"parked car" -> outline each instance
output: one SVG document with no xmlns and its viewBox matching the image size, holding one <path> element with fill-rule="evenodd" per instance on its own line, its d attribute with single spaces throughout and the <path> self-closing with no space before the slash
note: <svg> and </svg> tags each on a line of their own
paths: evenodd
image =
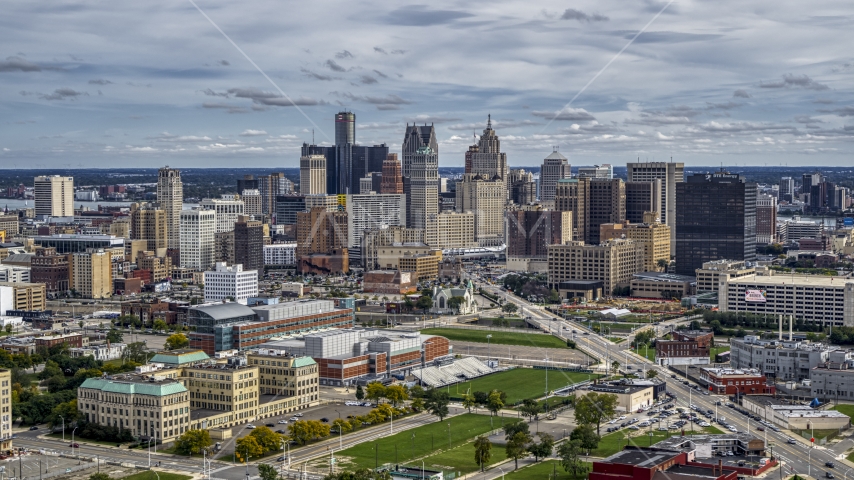
<svg viewBox="0 0 854 480">
<path fill-rule="evenodd" d="M 69 446 L 72 448 L 79 448 L 79 444 L 77 443 L 71 443 Z"/>
<path fill-rule="evenodd" d="M 328 423 L 329 422 L 328 418 L 324 417 L 319 420 L 324 423 Z"/>
<path fill-rule="evenodd" d="M 38 427 L 37 426 L 33 426 L 29 428 L 30 431 L 34 431 L 38 430 Z"/>
<path fill-rule="evenodd" d="M 253 426 L 255 425 L 249 424 L 245 427 L 248 429 L 254 429 L 257 427 Z"/>
<path fill-rule="evenodd" d="M 288 422 L 288 421 L 283 419 L 276 422 L 279 424 L 287 424 Z"/>
</svg>

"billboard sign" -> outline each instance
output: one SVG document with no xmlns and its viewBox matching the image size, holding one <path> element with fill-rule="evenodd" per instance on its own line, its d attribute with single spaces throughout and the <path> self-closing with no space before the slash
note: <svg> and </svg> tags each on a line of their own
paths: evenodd
<svg viewBox="0 0 854 480">
<path fill-rule="evenodd" d="M 850 217 L 845 217 L 843 220 L 844 226 L 854 226 L 854 218 Z"/>
<path fill-rule="evenodd" d="M 750 302 L 766 302 L 765 292 L 761 290 L 745 290 L 745 301 Z"/>
</svg>

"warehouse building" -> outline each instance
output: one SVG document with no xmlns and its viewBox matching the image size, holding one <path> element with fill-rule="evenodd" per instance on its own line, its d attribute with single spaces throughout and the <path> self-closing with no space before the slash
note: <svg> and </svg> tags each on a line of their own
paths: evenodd
<svg viewBox="0 0 854 480">
<path fill-rule="evenodd" d="M 756 336 L 746 336 L 742 339 L 734 338 L 731 341 L 730 362 L 733 369 L 749 369 L 753 368 L 761 370 L 766 376 L 780 380 L 787 380 L 799 382 L 805 379 L 810 379 L 810 370 L 828 361 L 828 354 L 838 348 L 823 344 L 800 341 L 763 340 Z"/>
</svg>

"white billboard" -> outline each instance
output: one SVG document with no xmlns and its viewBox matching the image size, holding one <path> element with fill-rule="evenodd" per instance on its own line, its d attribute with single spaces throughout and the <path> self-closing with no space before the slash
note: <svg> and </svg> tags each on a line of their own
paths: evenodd
<svg viewBox="0 0 854 480">
<path fill-rule="evenodd" d="M 766 302 L 765 292 L 761 290 L 745 290 L 745 301 L 750 302 Z"/>
</svg>

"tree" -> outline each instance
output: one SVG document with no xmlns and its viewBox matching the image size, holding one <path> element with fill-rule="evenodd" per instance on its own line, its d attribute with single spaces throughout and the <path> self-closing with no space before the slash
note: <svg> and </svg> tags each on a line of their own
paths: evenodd
<svg viewBox="0 0 854 480">
<path fill-rule="evenodd" d="M 509 314 L 515 313 L 518 309 L 517 305 L 511 302 L 506 302 L 501 308 L 502 311 Z"/>
<path fill-rule="evenodd" d="M 462 407 L 468 409 L 469 413 L 471 413 L 471 408 L 472 408 L 476 405 L 474 396 L 470 394 L 464 394 L 462 400 Z"/>
<path fill-rule="evenodd" d="M 600 394 L 596 392 L 589 392 L 588 394 L 578 397 L 575 406 L 575 418 L 578 425 L 585 424 L 596 425 L 598 435 L 600 432 L 601 422 L 606 419 L 611 418 L 614 414 L 617 402 L 617 396 L 613 394 Z"/>
<path fill-rule="evenodd" d="M 587 469 L 581 457 L 583 453 L 580 440 L 570 440 L 570 441 L 562 443 L 558 449 L 558 455 L 561 459 L 561 463 L 566 472 L 575 477 L 579 477 L 586 473 Z"/>
<path fill-rule="evenodd" d="M 250 432 L 250 436 L 254 437 L 260 446 L 266 451 L 274 450 L 281 448 L 282 438 L 280 434 L 274 432 L 269 428 L 265 426 L 260 426 Z"/>
<path fill-rule="evenodd" d="M 488 397 L 487 407 L 492 414 L 495 415 L 504 407 L 504 403 L 502 397 L 501 392 L 497 390 L 493 390 Z"/>
<path fill-rule="evenodd" d="M 386 387 L 382 383 L 378 382 L 372 382 L 367 385 L 365 398 L 370 401 L 374 401 L 378 405 L 380 399 L 386 396 Z"/>
<path fill-rule="evenodd" d="M 13 329 L 13 328 L 12 324 L 8 324 L 5 326 L 5 330 L 7 334 L 11 334 Z"/>
<path fill-rule="evenodd" d="M 518 459 L 526 456 L 528 444 L 532 441 L 531 435 L 525 432 L 518 431 L 509 439 L 505 447 L 506 456 L 509 458 L 513 458 L 515 462 L 515 469 L 518 469 Z"/>
<path fill-rule="evenodd" d="M 107 341 L 114 344 L 122 342 L 123 336 L 122 332 L 115 328 L 111 328 L 108 332 L 106 336 Z"/>
<path fill-rule="evenodd" d="M 237 439 L 235 449 L 236 456 L 242 463 L 246 463 L 250 457 L 259 458 L 265 451 L 261 445 L 259 445 L 255 437 L 250 436 L 246 436 Z"/>
<path fill-rule="evenodd" d="M 668 267 L 669 263 L 669 261 L 665 259 L 658 259 L 657 261 L 657 265 L 662 271 L 666 269 Z"/>
<path fill-rule="evenodd" d="M 448 307 L 458 312 L 461 305 L 465 304 L 465 298 L 461 296 L 452 296 L 448 301 Z"/>
<path fill-rule="evenodd" d="M 506 423 L 502 428 L 505 434 L 505 440 L 509 441 L 517 432 L 522 432 L 529 435 L 529 424 L 521 421 L 516 420 Z"/>
<path fill-rule="evenodd" d="M 166 339 L 165 346 L 166 350 L 174 350 L 184 348 L 189 346 L 189 340 L 184 334 L 180 333 L 175 334 L 171 335 Z"/>
<path fill-rule="evenodd" d="M 611 367 L 612 369 L 615 373 L 619 371 L 620 366 L 620 362 L 615 360 L 615 361 L 612 362 Z"/>
<path fill-rule="evenodd" d="M 540 406 L 536 400 L 530 399 L 525 399 L 522 404 L 518 409 L 522 416 L 527 417 L 529 422 L 537 415 L 541 412 Z"/>
<path fill-rule="evenodd" d="M 579 440 L 581 443 L 581 448 L 587 451 L 597 448 L 600 438 L 590 424 L 580 424 L 570 433 L 570 440 Z"/>
<path fill-rule="evenodd" d="M 49 418 L 49 422 L 52 427 L 63 424 L 62 418 L 64 418 L 64 425 L 70 425 L 77 421 L 80 416 L 80 412 L 77 408 L 77 400 L 74 399 L 67 402 L 61 403 L 54 407 Z"/>
<path fill-rule="evenodd" d="M 433 301 L 432 297 L 424 295 L 420 297 L 417 301 L 415 305 L 418 308 L 422 310 L 422 313 L 426 314 L 429 309 L 433 307 Z"/>
<path fill-rule="evenodd" d="M 555 289 L 551 289 L 550 293 L 549 294 L 548 301 L 551 303 L 559 303 L 561 302 L 561 298 L 559 292 Z"/>
<path fill-rule="evenodd" d="M 289 425 L 289 432 L 293 440 L 304 445 L 309 441 L 317 438 L 321 438 L 329 435 L 331 429 L 329 425 L 324 424 L 319 421 L 313 420 L 298 420 Z"/>
<path fill-rule="evenodd" d="M 111 476 L 105 473 L 94 473 L 96 474 L 92 474 L 89 478 L 89 480 L 111 480 Z"/>
<path fill-rule="evenodd" d="M 166 322 L 161 319 L 154 320 L 153 327 L 155 330 L 162 331 L 167 329 L 167 325 Z"/>
<path fill-rule="evenodd" d="M 658 375 L 658 371 L 653 369 L 651 369 L 646 373 L 647 378 L 651 379 L 657 376 Z"/>
<path fill-rule="evenodd" d="M 127 345 L 122 355 L 125 360 L 142 364 L 146 363 L 148 358 L 147 347 L 146 342 L 133 342 Z"/>
<path fill-rule="evenodd" d="M 355 394 L 356 399 L 361 401 L 365 398 L 365 394 L 363 389 L 361 385 L 357 385 L 357 386 Z"/>
<path fill-rule="evenodd" d="M 425 407 L 431 414 L 439 417 L 439 421 L 441 421 L 448 415 L 449 411 L 448 406 L 450 402 L 450 398 L 448 393 L 444 391 L 439 391 L 435 389 L 431 389 L 426 394 L 426 398 L 424 404 Z"/>
<path fill-rule="evenodd" d="M 332 422 L 333 427 L 337 428 L 341 433 L 346 433 L 350 432 L 353 428 L 351 424 L 348 420 L 339 418 Z"/>
<path fill-rule="evenodd" d="M 275 467 L 271 465 L 265 464 L 258 464 L 258 469 L 259 475 L 262 480 L 276 480 L 278 477 L 278 473 Z"/>
<path fill-rule="evenodd" d="M 482 435 L 477 437 L 474 443 L 475 453 L 475 463 L 481 466 L 481 471 L 484 472 L 485 466 L 491 459 L 491 451 L 492 445 L 487 436 Z"/>
<path fill-rule="evenodd" d="M 403 385 L 392 385 L 387 387 L 385 392 L 385 396 L 388 400 L 392 402 L 392 405 L 396 408 L 398 403 L 403 402 L 409 399 L 408 393 L 406 389 Z"/>
<path fill-rule="evenodd" d="M 529 453 L 535 456 L 535 462 L 538 462 L 540 458 L 545 458 L 551 455 L 554 447 L 554 438 L 550 434 L 544 433 L 539 433 L 539 442 L 531 443 L 528 448 Z"/>
<path fill-rule="evenodd" d="M 199 454 L 205 448 L 213 444 L 208 430 L 187 430 L 175 441 L 175 448 L 178 453 L 185 455 Z"/>
<path fill-rule="evenodd" d="M 473 394 L 476 405 L 481 406 L 486 406 L 488 401 L 488 395 L 486 392 L 480 391 L 475 391 Z"/>
</svg>

